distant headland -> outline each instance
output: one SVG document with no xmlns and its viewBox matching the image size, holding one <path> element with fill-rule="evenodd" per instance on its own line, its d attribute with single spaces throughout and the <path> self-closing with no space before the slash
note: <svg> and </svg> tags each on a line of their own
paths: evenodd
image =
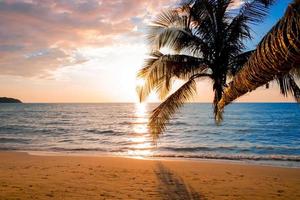
<svg viewBox="0 0 300 200">
<path fill-rule="evenodd" d="M 20 100 L 12 98 L 4 97 L 0 97 L 0 103 L 22 103 Z"/>
</svg>

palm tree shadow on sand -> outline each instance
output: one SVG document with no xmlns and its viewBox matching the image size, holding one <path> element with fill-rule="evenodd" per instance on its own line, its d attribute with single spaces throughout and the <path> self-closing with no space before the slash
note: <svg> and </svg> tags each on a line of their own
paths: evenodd
<svg viewBox="0 0 300 200">
<path fill-rule="evenodd" d="M 179 176 L 170 171 L 169 169 L 165 167 L 162 163 L 158 162 L 155 170 L 153 171 L 156 175 L 159 182 L 158 189 L 158 190 L 161 194 L 162 199 L 183 200 L 199 200 L 203 199 L 200 194 L 195 191 L 192 187 L 184 183 L 183 179 Z"/>
</svg>

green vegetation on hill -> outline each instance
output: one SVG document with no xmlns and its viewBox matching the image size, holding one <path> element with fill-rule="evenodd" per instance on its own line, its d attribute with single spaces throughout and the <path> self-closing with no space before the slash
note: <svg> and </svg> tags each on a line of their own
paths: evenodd
<svg viewBox="0 0 300 200">
<path fill-rule="evenodd" d="M 4 97 L 0 97 L 0 103 L 23 103 L 21 101 L 17 99 Z"/>
</svg>

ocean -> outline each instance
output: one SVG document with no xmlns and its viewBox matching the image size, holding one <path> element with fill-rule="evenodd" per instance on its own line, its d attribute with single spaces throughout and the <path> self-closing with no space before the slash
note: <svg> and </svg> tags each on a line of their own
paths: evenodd
<svg viewBox="0 0 300 200">
<path fill-rule="evenodd" d="M 225 111 L 224 120 L 221 125 L 216 125 L 213 118 L 212 105 L 196 103 L 186 104 L 172 119 L 168 125 L 166 131 L 160 138 L 156 144 L 152 143 L 152 138 L 149 134 L 147 124 L 149 113 L 157 104 L 112 103 L 110 104 L 0 104 L 0 150 L 53 153 L 88 154 L 150 158 L 199 159 L 212 159 L 236 161 L 293 167 L 300 167 L 300 105 L 295 103 L 235 103 L 227 107 Z"/>
</svg>

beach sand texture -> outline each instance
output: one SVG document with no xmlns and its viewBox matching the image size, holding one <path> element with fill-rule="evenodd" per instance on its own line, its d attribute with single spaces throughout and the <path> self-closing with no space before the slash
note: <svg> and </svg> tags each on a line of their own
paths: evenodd
<svg viewBox="0 0 300 200">
<path fill-rule="evenodd" d="M 83 156 L 41 156 L 29 155 L 26 153 L 0 152 L 0 200 L 13 199 L 134 199 L 246 199 L 300 199 L 300 169 L 272 167 L 209 161 L 188 161 L 146 160 L 125 158 L 109 157 Z"/>
</svg>

